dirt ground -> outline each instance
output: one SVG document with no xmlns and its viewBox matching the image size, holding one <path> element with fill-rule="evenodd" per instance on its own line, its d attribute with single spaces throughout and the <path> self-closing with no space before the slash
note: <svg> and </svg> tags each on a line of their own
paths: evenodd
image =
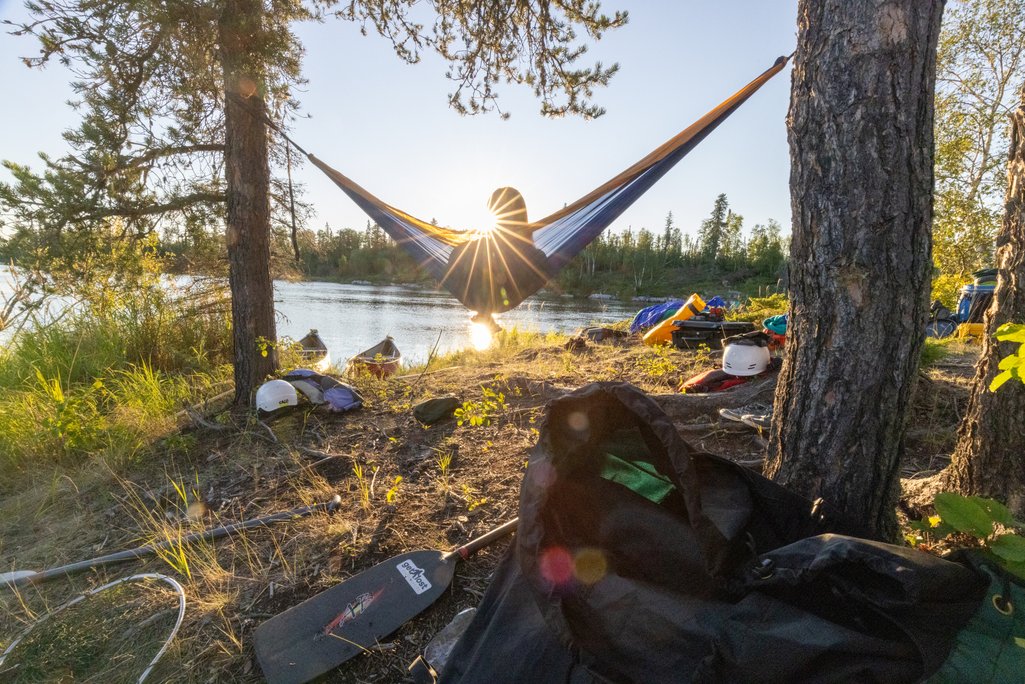
<svg viewBox="0 0 1025 684">
<path fill-rule="evenodd" d="M 154 557 L 0 595 L 0 649 L 29 621 L 82 590 L 134 572 L 163 572 L 183 582 L 188 604 L 182 629 L 148 681 L 188 682 L 263 681 L 252 648 L 253 629 L 265 620 L 387 558 L 412 549 L 451 549 L 517 516 L 520 484 L 547 400 L 559 393 L 598 380 L 626 380 L 657 396 L 674 393 L 680 381 L 714 364 L 715 354 L 677 351 L 655 352 L 638 344 L 590 344 L 574 353 L 563 348 L 564 339 L 549 338 L 488 353 L 460 355 L 384 381 L 365 376 L 353 381 L 366 398 L 365 408 L 342 416 L 304 407 L 264 423 L 211 406 L 204 407 L 131 466 L 114 468 L 93 461 L 73 470 L 47 472 L 7 490 L 0 505 L 0 564 L 3 570 L 50 567 L 196 531 L 342 496 L 340 511 L 317 514 Z M 450 588 L 438 602 L 375 648 L 326 676 L 323 682 L 408 682 L 407 666 L 456 612 L 479 603 L 493 569 L 510 542 L 504 538 L 460 565 Z M 922 370 L 908 432 L 904 477 L 923 478 L 945 467 L 967 396 L 976 352 L 970 347 L 952 347 L 948 356 Z M 760 470 L 766 442 L 756 430 L 709 414 L 688 416 L 679 426 L 685 438 L 698 447 Z M 94 638 L 66 639 L 79 649 L 105 631 L 124 640 L 140 622 L 169 629 L 176 604 L 168 591 L 154 591 L 134 597 L 132 611 L 119 611 L 118 596 L 91 598 L 97 615 L 111 615 L 109 628 L 88 627 Z M 60 648 L 18 648 L 0 669 L 3 681 L 63 681 Z M 109 644 L 94 657 L 92 677 L 79 674 L 74 681 L 134 682 L 156 647 L 132 648 L 132 638 L 112 657 Z M 414 419 L 410 408 L 421 400 L 455 394 L 468 410 L 491 414 L 482 425 L 448 420 L 427 428 Z M 51 677 L 33 678 L 31 658 L 49 660 Z M 57 616 L 46 630 L 66 627 Z"/>
</svg>

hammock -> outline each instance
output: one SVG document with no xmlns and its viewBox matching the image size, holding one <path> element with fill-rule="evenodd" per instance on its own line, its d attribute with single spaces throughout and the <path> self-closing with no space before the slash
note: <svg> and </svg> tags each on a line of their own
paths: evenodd
<svg viewBox="0 0 1025 684">
<path fill-rule="evenodd" d="M 489 207 L 496 216 L 496 226 L 485 230 L 458 230 L 436 226 L 416 218 L 384 202 L 310 153 L 306 156 L 466 307 L 483 319 L 514 308 L 539 289 L 681 159 L 787 63 L 788 57 L 779 57 L 774 65 L 705 115 L 626 170 L 573 203 L 539 221 L 529 222 L 523 197 L 513 188 L 499 188 L 492 196 Z"/>
</svg>

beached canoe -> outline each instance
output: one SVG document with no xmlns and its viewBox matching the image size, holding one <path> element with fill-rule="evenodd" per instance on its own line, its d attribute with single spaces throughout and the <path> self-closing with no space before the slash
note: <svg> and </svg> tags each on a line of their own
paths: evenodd
<svg viewBox="0 0 1025 684">
<path fill-rule="evenodd" d="M 384 378 L 393 374 L 398 368 L 401 358 L 401 354 L 390 335 L 377 344 L 349 359 L 348 366 L 349 372 L 359 372 L 364 369 L 378 378 Z"/>
<path fill-rule="evenodd" d="M 330 358 L 329 351 L 326 345 L 320 337 L 316 329 L 311 329 L 309 333 L 298 341 L 301 347 L 301 355 L 305 365 L 315 370 L 322 371 L 330 365 Z"/>
</svg>

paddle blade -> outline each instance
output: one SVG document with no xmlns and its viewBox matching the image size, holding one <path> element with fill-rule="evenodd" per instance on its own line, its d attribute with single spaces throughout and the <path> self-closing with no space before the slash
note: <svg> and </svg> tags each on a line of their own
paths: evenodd
<svg viewBox="0 0 1025 684">
<path fill-rule="evenodd" d="M 370 648 L 428 607 L 446 590 L 453 578 L 457 558 L 435 550 L 422 550 L 402 554 L 379 564 L 262 623 L 255 631 L 254 644 L 259 663 L 269 684 L 302 684 L 334 668 Z"/>
</svg>

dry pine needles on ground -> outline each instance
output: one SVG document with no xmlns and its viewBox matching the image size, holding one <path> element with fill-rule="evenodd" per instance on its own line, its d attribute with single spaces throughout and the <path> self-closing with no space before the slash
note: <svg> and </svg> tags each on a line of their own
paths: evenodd
<svg viewBox="0 0 1025 684">
<path fill-rule="evenodd" d="M 722 401 L 672 398 L 680 381 L 714 363 L 712 355 L 631 345 L 592 344 L 570 353 L 554 338 L 470 358 L 465 352 L 439 363 L 426 374 L 416 372 L 385 381 L 365 376 L 355 381 L 368 403 L 362 411 L 340 415 L 300 409 L 269 424 L 273 437 L 247 417 L 225 413 L 209 415 L 162 439 L 130 468 L 114 473 L 99 461 L 25 478 L 0 502 L 0 552 L 5 568 L 51 566 L 227 523 L 342 495 L 341 510 L 182 549 L 121 570 L 115 568 L 0 596 L 0 634 L 9 639 L 30 618 L 83 589 L 130 572 L 168 572 L 182 580 L 190 604 L 179 637 L 149 681 L 262 681 L 251 647 L 251 633 L 260 622 L 395 554 L 418 548 L 452 548 L 516 516 L 520 482 L 548 399 L 594 380 L 626 380 L 663 399 L 663 404 L 695 447 L 731 458 L 759 471 L 766 443 L 757 432 L 720 424 L 716 410 Z M 356 658 L 328 678 L 340 682 L 397 682 L 406 679 L 406 666 L 458 611 L 477 604 L 508 541 L 501 541 L 461 565 L 452 587 L 432 608 L 406 625 L 375 651 Z M 927 473 L 943 466 L 971 369 L 926 368 L 910 429 L 907 473 Z M 461 397 L 465 416 L 478 415 L 481 420 L 447 421 L 426 428 L 412 417 L 411 408 L 419 400 L 451 393 Z M 151 599 L 111 600 L 110 609 L 129 604 L 119 627 L 88 629 L 112 635 L 96 648 L 119 650 L 116 636 L 145 621 L 143 613 L 159 614 L 166 601 L 155 594 Z M 41 639 L 20 653 L 21 662 L 59 675 L 58 655 Z M 954 359 L 971 363 L 971 350 Z M 105 609 L 93 617 L 107 625 Z"/>
</svg>

